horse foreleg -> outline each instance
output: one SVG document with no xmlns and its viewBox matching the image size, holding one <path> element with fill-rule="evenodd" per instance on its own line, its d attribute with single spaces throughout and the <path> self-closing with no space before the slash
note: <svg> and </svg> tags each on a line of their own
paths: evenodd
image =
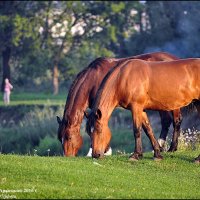
<svg viewBox="0 0 200 200">
<path fill-rule="evenodd" d="M 156 139 L 153 133 L 152 126 L 151 128 L 150 122 L 145 111 L 144 113 L 143 111 L 142 116 L 143 117 L 142 126 L 144 131 L 150 140 L 154 151 L 154 159 L 159 160 L 163 159 L 163 158 L 160 154 L 160 148 L 159 144 Z"/>
<path fill-rule="evenodd" d="M 134 161 L 136 161 L 143 157 L 142 150 L 142 144 L 141 135 L 142 129 L 141 131 L 142 125 L 142 109 L 138 108 L 139 107 L 135 107 L 130 111 L 132 111 L 133 127 L 134 136 L 135 140 L 135 148 L 134 153 L 130 156 L 129 160 Z"/>
<path fill-rule="evenodd" d="M 174 129 L 173 134 L 172 141 L 169 149 L 168 152 L 173 152 L 177 150 L 178 142 L 178 138 L 180 135 L 180 128 L 182 121 L 183 118 L 182 117 L 180 109 L 179 109 L 172 111 L 173 113 L 173 125 Z"/>
<path fill-rule="evenodd" d="M 166 138 L 168 134 L 169 128 L 172 122 L 172 117 L 170 116 L 170 112 L 164 111 L 159 111 L 159 113 L 161 120 L 161 131 L 160 136 L 158 140 L 159 145 L 160 147 L 160 151 L 164 151 L 165 141 L 166 143 Z"/>
</svg>

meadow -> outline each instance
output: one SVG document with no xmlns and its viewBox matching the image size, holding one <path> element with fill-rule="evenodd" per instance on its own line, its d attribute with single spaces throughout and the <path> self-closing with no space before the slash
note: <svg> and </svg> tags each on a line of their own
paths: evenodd
<svg viewBox="0 0 200 200">
<path fill-rule="evenodd" d="M 129 114 L 121 110 L 117 110 L 113 115 L 113 119 L 110 124 L 112 128 L 113 136 L 111 141 L 111 145 L 113 149 L 113 155 L 100 160 L 85 157 L 89 147 L 89 137 L 84 131 L 84 122 L 81 129 L 82 135 L 84 139 L 84 144 L 77 157 L 73 158 L 62 157 L 62 149 L 56 134 L 58 126 L 55 117 L 57 115 L 62 116 L 66 98 L 65 94 L 56 96 L 45 94 L 32 94 L 28 93 L 14 94 L 13 92 L 11 104 L 8 106 L 0 105 L 1 118 L 0 133 L 0 199 L 7 199 L 21 198 L 26 199 L 42 199 L 46 198 L 53 199 L 57 198 L 76 199 L 80 198 L 89 199 L 117 199 L 121 198 L 128 199 L 200 199 L 200 166 L 192 161 L 199 155 L 199 141 L 194 148 L 185 148 L 185 137 L 182 135 L 180 143 L 180 150 L 174 153 L 162 153 L 164 156 L 164 160 L 157 162 L 153 161 L 153 154 L 147 137 L 143 134 L 143 142 L 144 158 L 137 162 L 131 162 L 127 159 L 134 148 L 134 143 Z M 154 130 L 158 136 L 159 131 L 153 123 Z M 118 118 L 124 119 L 119 124 Z M 6 117 L 5 123 L 1 121 Z"/>
<path fill-rule="evenodd" d="M 0 195 L 1 199 L 9 198 L 14 198 L 33 199 L 37 198 L 41 199 L 46 198 L 52 199 L 59 198 L 71 199 L 73 198 L 77 199 L 81 198 L 88 199 L 128 199 L 196 199 L 200 199 L 200 168 L 199 164 L 193 163 L 194 157 L 198 155 L 198 151 L 183 151 L 185 152 L 168 153 L 164 153 L 164 160 L 157 162 L 152 160 L 152 153 L 145 153 L 143 159 L 137 162 L 132 162 L 128 161 L 128 154 L 109 156 L 100 160 L 84 157 L 67 158 L 63 157 L 49 157 L 13 155 L 0 155 L 1 162 L 0 167 Z"/>
<path fill-rule="evenodd" d="M 21 105 L 64 105 L 66 100 L 67 95 L 67 91 L 65 94 L 64 92 L 61 94 L 55 95 L 48 93 L 39 93 L 33 92 L 35 93 L 19 92 L 15 92 L 15 91 L 11 93 L 11 99 L 10 106 Z M 4 106 L 3 99 L 3 95 L 4 94 L 0 93 L 0 106 Z"/>
</svg>

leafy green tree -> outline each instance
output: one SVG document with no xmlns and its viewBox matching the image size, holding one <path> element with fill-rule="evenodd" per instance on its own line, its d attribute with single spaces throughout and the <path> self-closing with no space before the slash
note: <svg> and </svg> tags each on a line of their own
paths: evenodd
<svg viewBox="0 0 200 200">
<path fill-rule="evenodd" d="M 36 16 L 36 13 L 45 6 L 46 2 L 24 1 L 0 1 L 0 39 L 1 37 L 0 44 L 0 53 L 2 57 L 2 68 L 3 76 L 1 88 L 3 92 L 4 86 L 4 79 L 6 78 L 11 79 L 10 70 L 10 62 L 12 56 L 17 57 L 20 53 L 30 51 L 39 44 L 35 42 L 38 38 L 39 33 L 38 28 L 39 22 L 38 24 L 39 17 Z"/>
<path fill-rule="evenodd" d="M 135 32 L 135 27 L 140 22 L 138 14 L 143 5 L 138 1 L 133 2 L 125 1 L 72 1 L 46 1 L 42 2 L 34 1 L 1 1 L 0 14 L 0 36 L 1 40 L 0 52 L 2 56 L 3 68 L 2 90 L 3 88 L 3 81 L 6 77 L 10 78 L 10 62 L 15 62 L 15 78 L 18 84 L 25 84 L 24 79 L 28 80 L 35 79 L 40 77 L 50 70 L 52 75 L 54 90 L 54 94 L 57 94 L 59 86 L 57 78 L 64 79 L 64 74 L 72 75 L 78 72 L 90 62 L 97 57 L 104 56 L 112 56 L 116 55 L 121 56 L 127 54 L 124 43 L 125 39 Z"/>
<path fill-rule="evenodd" d="M 115 55 L 120 56 L 126 56 L 127 54 L 125 45 L 125 41 L 132 35 L 136 33 L 138 26 L 142 25 L 141 24 L 141 20 L 140 17 L 141 13 L 144 8 L 144 6 L 141 2 L 137 1 L 98 1 L 96 2 L 91 2 L 91 13 L 97 15 L 101 16 L 101 18 L 103 22 L 101 25 L 102 30 L 98 36 L 99 39 L 104 47 L 114 52 Z"/>
<path fill-rule="evenodd" d="M 135 31 L 135 26 L 138 22 L 138 16 L 133 12 L 142 8 L 142 4 L 138 2 L 121 1 L 115 2 L 117 1 L 75 1 L 59 2 L 59 1 L 51 4 L 45 18 L 42 28 L 43 31 L 44 45 L 47 49 L 51 49 L 53 68 L 53 76 L 54 94 L 58 94 L 58 65 L 61 65 L 60 61 L 72 51 L 73 52 L 79 48 L 86 48 L 86 46 L 99 50 L 96 56 L 101 56 L 103 51 L 104 55 L 105 56 L 117 54 L 122 54 L 124 45 L 123 44 L 126 37 Z"/>
</svg>

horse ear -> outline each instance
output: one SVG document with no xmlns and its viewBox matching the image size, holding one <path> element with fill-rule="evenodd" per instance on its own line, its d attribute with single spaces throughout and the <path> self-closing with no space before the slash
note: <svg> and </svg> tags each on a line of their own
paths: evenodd
<svg viewBox="0 0 200 200">
<path fill-rule="evenodd" d="M 89 115 L 88 111 L 84 111 L 84 115 L 88 120 Z"/>
<path fill-rule="evenodd" d="M 57 120 L 58 124 L 61 124 L 62 121 L 61 120 L 57 115 Z"/>
<path fill-rule="evenodd" d="M 97 119 L 101 119 L 102 115 L 101 111 L 98 109 L 96 112 Z"/>
</svg>

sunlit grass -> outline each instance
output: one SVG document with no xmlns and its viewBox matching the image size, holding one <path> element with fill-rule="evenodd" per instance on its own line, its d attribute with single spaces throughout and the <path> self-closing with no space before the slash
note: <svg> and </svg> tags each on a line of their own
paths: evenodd
<svg viewBox="0 0 200 200">
<path fill-rule="evenodd" d="M 5 193 L 0 192 L 1 198 L 14 194 L 16 198 L 24 198 L 28 199 L 33 198 L 83 198 L 87 199 L 96 198 L 131 198 L 146 199 L 173 198 L 198 199 L 200 196 L 200 181 L 200 166 L 192 162 L 194 158 L 199 153 L 194 151 L 189 151 L 185 152 L 178 152 L 169 154 L 165 153 L 163 161 L 158 162 L 152 161 L 152 153 L 145 153 L 143 159 L 137 162 L 132 162 L 128 161 L 128 155 L 117 155 L 105 158 L 101 160 L 92 160 L 91 158 L 83 157 L 70 158 L 60 157 L 19 156 L 15 155 L 0 155 L 1 162 L 0 165 L 0 173 L 1 191 L 5 190 Z M 6 192 L 10 190 L 18 192 Z"/>
<path fill-rule="evenodd" d="M 11 94 L 11 99 L 10 106 L 17 105 L 64 105 L 66 101 L 67 93 L 60 94 L 56 95 L 51 94 L 39 93 L 25 93 L 19 92 L 21 93 L 13 92 Z M 1 101 L 0 102 L 0 106 L 4 106 L 3 99 L 3 95 L 1 92 L 0 97 Z"/>
</svg>

